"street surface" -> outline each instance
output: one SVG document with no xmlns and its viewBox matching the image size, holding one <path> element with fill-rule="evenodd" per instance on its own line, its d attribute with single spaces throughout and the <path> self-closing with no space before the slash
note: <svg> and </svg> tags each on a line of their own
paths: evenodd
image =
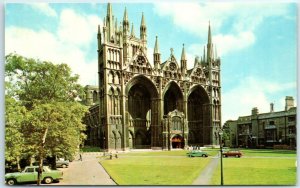
<svg viewBox="0 0 300 188">
<path fill-rule="evenodd" d="M 110 177 L 99 163 L 99 159 L 95 158 L 100 155 L 101 157 L 102 153 L 83 153 L 82 156 L 82 161 L 78 160 L 80 158 L 78 157 L 72 162 L 70 162 L 70 164 L 68 168 L 57 168 L 62 171 L 63 171 L 63 179 L 58 183 L 53 183 L 50 185 L 116 185 L 116 184 Z"/>
</svg>

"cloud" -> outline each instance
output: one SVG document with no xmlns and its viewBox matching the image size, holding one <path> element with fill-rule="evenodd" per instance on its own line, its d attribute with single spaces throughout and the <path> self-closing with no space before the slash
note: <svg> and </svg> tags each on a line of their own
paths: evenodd
<svg viewBox="0 0 300 188">
<path fill-rule="evenodd" d="M 52 9 L 48 3 L 31 3 L 33 4 L 29 4 L 32 8 L 47 16 L 52 17 L 57 17 L 57 14 L 56 12 L 53 8 Z"/>
<path fill-rule="evenodd" d="M 250 115 L 253 107 L 257 107 L 260 113 L 269 112 L 270 106 L 271 101 L 275 103 L 275 111 L 284 110 L 284 100 L 285 96 L 279 97 L 281 101 L 274 101 L 272 100 L 275 95 L 281 94 L 287 91 L 292 90 L 296 90 L 296 82 L 286 83 L 272 82 L 259 78 L 250 77 L 246 77 L 238 83 L 236 87 L 222 94 L 222 115 L 223 123 L 228 120 L 236 120 L 239 116 L 243 116 Z"/>
<path fill-rule="evenodd" d="M 179 3 L 168 3 L 158 3 L 154 4 L 154 11 L 160 16 L 166 16 L 171 17 L 175 25 L 180 28 L 203 39 L 206 39 L 208 28 L 208 22 L 210 21 L 212 29 L 213 43 L 217 43 L 219 54 L 223 56 L 233 51 L 241 50 L 251 46 L 255 43 L 255 31 L 266 18 L 277 16 L 286 16 L 288 8 L 288 4 L 284 3 L 230 3 L 226 2 L 208 3 L 191 2 Z M 203 50 L 203 47 L 199 48 Z M 190 53 L 194 53 L 192 50 Z"/>
<path fill-rule="evenodd" d="M 214 45 L 216 45 L 218 54 L 218 56 L 223 56 L 223 55 L 238 51 L 246 48 L 254 44 L 255 42 L 255 36 L 253 32 L 247 31 L 245 32 L 241 32 L 235 35 L 233 34 L 229 34 L 225 35 L 221 34 L 215 35 L 212 40 L 214 41 Z"/>
<path fill-rule="evenodd" d="M 93 41 L 91 40 L 95 40 L 95 31 L 97 31 L 97 25 L 100 24 L 101 20 L 97 16 L 93 15 L 82 15 L 77 13 L 73 10 L 69 9 L 64 9 L 60 15 L 60 19 L 58 31 L 58 36 L 62 41 L 72 45 L 77 45 L 81 46 L 88 45 Z"/>
<path fill-rule="evenodd" d="M 89 57 L 87 52 L 89 48 L 93 47 L 92 42 L 96 39 L 97 25 L 103 22 L 94 15 L 82 15 L 72 10 L 63 10 L 59 18 L 59 25 L 57 33 L 51 33 L 45 30 L 38 30 L 36 31 L 31 29 L 20 27 L 10 26 L 5 29 L 5 54 L 15 52 L 26 57 L 39 58 L 37 59 L 51 61 L 54 63 L 67 63 L 72 69 L 73 73 L 81 75 L 79 82 L 83 85 L 89 84 L 92 85 L 96 84 L 97 78 L 97 59 L 96 51 L 94 57 Z"/>
</svg>

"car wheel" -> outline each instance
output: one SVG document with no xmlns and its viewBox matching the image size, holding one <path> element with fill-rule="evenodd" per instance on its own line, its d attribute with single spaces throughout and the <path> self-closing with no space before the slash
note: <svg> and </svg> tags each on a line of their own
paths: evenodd
<svg viewBox="0 0 300 188">
<path fill-rule="evenodd" d="M 16 184 L 16 180 L 14 179 L 8 179 L 7 182 L 8 185 L 15 185 Z"/>
<path fill-rule="evenodd" d="M 67 167 L 64 163 L 62 166 L 62 168 L 66 168 Z"/>
<path fill-rule="evenodd" d="M 48 177 L 44 178 L 44 180 L 45 184 L 49 184 L 53 182 L 53 179 L 51 177 Z"/>
<path fill-rule="evenodd" d="M 236 155 L 237 159 L 239 156 L 240 155 Z"/>
<path fill-rule="evenodd" d="M 203 154 L 202 157 L 207 157 L 207 155 Z"/>
</svg>

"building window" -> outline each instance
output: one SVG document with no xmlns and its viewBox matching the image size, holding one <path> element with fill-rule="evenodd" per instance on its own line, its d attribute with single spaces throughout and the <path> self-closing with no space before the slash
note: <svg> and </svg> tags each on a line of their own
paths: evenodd
<svg viewBox="0 0 300 188">
<path fill-rule="evenodd" d="M 288 117 L 288 122 L 294 122 L 296 118 L 294 117 Z"/>
</svg>

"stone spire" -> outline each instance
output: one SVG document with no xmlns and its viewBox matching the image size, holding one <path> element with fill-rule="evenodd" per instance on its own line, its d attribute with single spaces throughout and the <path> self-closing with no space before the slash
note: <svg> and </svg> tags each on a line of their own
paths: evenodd
<svg viewBox="0 0 300 188">
<path fill-rule="evenodd" d="M 207 61 L 208 63 L 211 62 L 213 54 L 213 46 L 211 38 L 211 30 L 210 23 L 209 21 L 208 36 L 207 51 Z"/>
<path fill-rule="evenodd" d="M 184 44 L 183 45 L 181 57 L 181 71 L 183 76 L 185 76 L 187 68 L 187 63 L 185 51 Z"/>
<path fill-rule="evenodd" d="M 181 60 L 185 60 L 186 62 L 186 56 L 185 52 L 184 43 L 183 45 L 181 57 Z"/>
<path fill-rule="evenodd" d="M 134 28 L 134 26 L 132 22 L 131 32 L 131 36 L 135 37 Z"/>
<path fill-rule="evenodd" d="M 147 33 L 146 35 L 147 28 L 145 22 L 144 14 L 142 13 L 141 23 L 140 30 L 140 39 L 145 40 L 147 40 Z"/>
<path fill-rule="evenodd" d="M 107 33 L 107 41 L 110 41 L 113 37 L 114 39 L 114 25 L 113 21 L 114 22 L 113 18 L 112 7 L 110 3 L 108 3 L 107 8 L 106 24 L 107 28 L 108 26 Z"/>
<path fill-rule="evenodd" d="M 156 36 L 154 51 L 153 55 L 154 59 L 153 57 L 154 61 L 154 65 L 155 69 L 159 69 L 160 67 L 160 55 L 159 48 L 158 37 Z"/>
<path fill-rule="evenodd" d="M 160 52 L 159 51 L 159 47 L 158 38 L 156 35 L 155 45 L 154 50 L 154 54 L 159 54 Z"/>
<path fill-rule="evenodd" d="M 100 25 L 98 25 L 98 31 L 97 35 L 98 43 L 98 52 L 100 50 L 101 44 L 101 36 Z"/>
<path fill-rule="evenodd" d="M 125 6 L 124 14 L 123 21 L 128 21 L 128 19 L 127 8 Z"/>
<path fill-rule="evenodd" d="M 125 8 L 123 20 L 123 31 L 124 35 L 128 35 L 129 33 L 129 23 L 127 11 L 126 6 Z"/>
<path fill-rule="evenodd" d="M 213 43 L 211 41 L 211 31 L 210 22 L 209 22 L 208 35 L 208 44 L 209 44 Z"/>
</svg>

